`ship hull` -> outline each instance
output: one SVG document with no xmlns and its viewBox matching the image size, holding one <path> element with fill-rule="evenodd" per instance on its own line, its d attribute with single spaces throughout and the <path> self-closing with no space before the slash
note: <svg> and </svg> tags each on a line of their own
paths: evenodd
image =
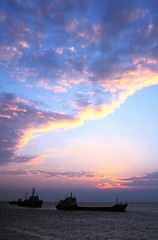
<svg viewBox="0 0 158 240">
<path fill-rule="evenodd" d="M 17 201 L 9 201 L 9 204 L 12 205 L 17 205 Z"/>
<path fill-rule="evenodd" d="M 40 200 L 36 202 L 32 202 L 28 200 L 23 200 L 25 201 L 21 201 L 17 203 L 18 206 L 23 207 L 27 207 L 38 208 L 42 207 L 43 202 L 44 201 Z"/>
<path fill-rule="evenodd" d="M 64 210 L 79 211 L 104 211 L 119 212 L 123 212 L 125 211 L 128 204 L 116 204 L 116 205 L 109 207 L 82 207 L 76 206 L 78 207 L 66 206 L 56 205 L 57 210 Z"/>
</svg>

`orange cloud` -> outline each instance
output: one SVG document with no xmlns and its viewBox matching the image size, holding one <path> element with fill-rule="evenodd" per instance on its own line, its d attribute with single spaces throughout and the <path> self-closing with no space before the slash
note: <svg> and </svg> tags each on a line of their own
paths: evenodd
<svg viewBox="0 0 158 240">
<path fill-rule="evenodd" d="M 17 145 L 16 146 L 18 149 L 18 151 L 21 151 L 24 146 L 31 140 L 34 139 L 40 135 L 34 135 L 33 137 L 31 130 L 29 129 L 25 131 L 24 134 L 20 139 Z"/>
<path fill-rule="evenodd" d="M 5 118 L 11 119 L 10 118 L 12 117 L 9 115 L 0 114 L 0 117 Z"/>
<path fill-rule="evenodd" d="M 87 119 L 94 119 L 101 118 L 113 113 L 116 109 L 120 107 L 120 106 L 128 97 L 129 96 L 134 94 L 137 90 L 141 90 L 145 87 L 147 87 L 158 84 L 158 75 L 156 72 L 152 71 L 149 69 L 145 69 L 141 66 L 139 66 L 137 70 L 138 71 L 130 71 L 127 73 L 123 74 L 122 78 L 118 80 L 119 79 L 114 79 L 110 81 L 105 81 L 102 85 L 104 88 L 109 90 L 112 94 L 112 99 L 113 97 L 111 104 L 104 104 L 94 107 L 94 105 L 92 104 L 88 106 L 84 107 L 79 111 L 79 115 L 82 120 Z M 153 63 L 153 61 L 150 62 Z"/>
<path fill-rule="evenodd" d="M 96 187 L 99 189 L 114 188 L 113 187 L 110 183 L 105 182 L 107 183 L 99 183 Z"/>
<path fill-rule="evenodd" d="M 51 131 L 57 129 L 62 128 L 67 129 L 75 127 L 81 125 L 82 123 L 81 119 L 80 119 L 77 117 L 76 117 L 71 120 L 65 120 L 67 119 L 57 121 L 53 121 L 55 119 L 52 119 L 52 121 L 49 121 L 47 123 L 39 125 L 36 129 L 36 127 L 27 129 L 23 132 L 23 136 L 21 136 L 20 140 L 17 145 L 17 146 L 19 149 L 20 150 L 31 140 L 39 136 L 40 135 L 32 135 L 35 133 Z"/>
<path fill-rule="evenodd" d="M 81 125 L 83 123 L 80 118 L 77 116 L 70 120 L 69 118 L 68 120 L 66 119 L 61 120 L 61 118 L 59 121 L 52 119 L 52 121 L 48 121 L 46 124 L 42 124 L 37 128 L 30 129 L 30 132 L 42 132 L 49 131 L 53 130 L 57 128 L 62 128 L 67 129 L 75 127 Z"/>
<path fill-rule="evenodd" d="M 82 120 L 91 119 L 95 119 L 107 116 L 109 114 L 113 113 L 115 109 L 119 106 L 118 102 L 114 102 L 110 105 L 106 104 L 98 106 L 99 107 L 94 108 L 94 106 L 92 104 L 87 107 L 82 108 L 82 109 L 79 113 L 80 116 Z"/>
<path fill-rule="evenodd" d="M 41 160 L 49 155 L 44 154 L 40 154 L 42 155 L 39 155 L 35 157 L 33 157 L 29 162 L 23 163 L 26 164 L 37 165 L 43 163 L 45 162 L 43 160 Z"/>
<path fill-rule="evenodd" d="M 23 133 L 24 134 L 21 138 L 18 144 L 18 147 L 21 148 L 25 145 L 31 140 L 39 136 L 40 135 L 34 135 L 34 133 L 44 132 L 51 131 L 57 129 L 67 129 L 82 125 L 84 120 L 89 119 L 96 119 L 101 118 L 113 113 L 128 97 L 136 92 L 136 91 L 149 86 L 158 84 L 158 74 L 150 69 L 145 69 L 139 64 L 139 60 L 137 60 L 137 71 L 131 71 L 124 73 L 120 79 L 114 79 L 110 81 L 105 81 L 105 83 L 102 83 L 102 87 L 106 90 L 110 91 L 112 95 L 112 99 L 111 103 L 94 106 L 93 104 L 83 107 L 79 110 L 79 114 L 75 116 L 71 119 L 54 119 L 53 116 L 47 120 L 42 112 L 37 112 L 36 115 L 41 118 L 45 118 L 46 123 L 37 125 L 37 127 L 30 128 L 26 129 Z M 13 111 L 21 111 L 26 112 L 26 109 L 23 109 L 16 106 L 9 107 L 9 109 Z M 145 59 L 141 61 L 143 61 L 149 64 L 153 64 L 153 60 Z M 64 87 L 56 86 L 56 91 L 64 91 Z M 11 117 L 8 115 L 3 115 L 3 117 Z"/>
<path fill-rule="evenodd" d="M 19 108 L 18 106 L 14 105 L 10 106 L 12 105 L 9 105 L 2 110 L 6 111 L 10 111 L 8 110 L 13 111 L 18 111 L 27 112 L 27 110 L 25 109 Z"/>
<path fill-rule="evenodd" d="M 117 188 L 125 189 L 126 188 L 131 188 L 129 186 L 123 185 L 119 183 L 109 182 L 103 182 L 105 183 L 101 183 L 97 184 L 96 188 L 101 189 Z"/>
</svg>

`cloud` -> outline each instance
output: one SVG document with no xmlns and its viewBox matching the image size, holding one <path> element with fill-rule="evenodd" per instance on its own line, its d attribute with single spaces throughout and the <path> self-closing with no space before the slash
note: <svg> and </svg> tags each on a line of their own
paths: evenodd
<svg viewBox="0 0 158 240">
<path fill-rule="evenodd" d="M 21 176 L 27 175 L 27 174 L 26 170 L 18 169 L 16 170 L 0 170 L 0 174 L 5 175 L 10 175 L 12 176 L 17 175 L 15 176 L 19 175 L 23 175 Z"/>
<path fill-rule="evenodd" d="M 39 170 L 29 169 L 26 170 L 20 169 L 13 170 L 15 169 L 11 170 L 0 170 L 0 174 L 7 175 L 16 175 L 14 176 L 23 175 L 29 175 L 35 176 L 33 175 L 39 176 L 44 179 L 52 179 L 57 178 L 61 179 L 62 178 L 79 179 L 89 179 L 94 177 L 94 172 L 90 171 L 86 171 L 66 172 L 55 172 Z"/>
<path fill-rule="evenodd" d="M 42 159 L 46 157 L 47 157 L 47 155 L 41 154 L 42 155 L 31 156 L 27 155 L 23 156 L 19 154 L 18 154 L 14 156 L 14 163 L 18 163 L 32 165 L 38 165 L 39 163 L 43 163 Z"/>
<path fill-rule="evenodd" d="M 156 72 L 143 68 L 138 61 L 138 66 L 136 71 L 125 72 L 120 79 L 114 79 L 108 83 L 108 81 L 102 82 L 103 90 L 97 91 L 91 91 L 85 94 L 83 93 L 78 94 L 78 98 L 73 106 L 78 110 L 78 115 L 64 114 L 50 111 L 40 110 L 32 104 L 27 103 L 26 99 L 17 97 L 15 94 L 3 93 L 1 94 L 0 103 L 0 118 L 1 120 L 0 125 L 2 146 L 1 147 L 1 163 L 6 163 L 14 160 L 15 151 L 16 151 L 24 146 L 32 139 L 36 138 L 40 132 L 51 131 L 57 128 L 68 128 L 82 124 L 84 119 L 91 119 L 100 118 L 112 113 L 126 100 L 128 96 L 133 94 L 136 90 L 140 90 L 144 87 L 150 86 L 158 83 L 158 76 Z M 156 63 L 147 59 L 145 63 L 151 65 Z M 59 91 L 64 90 L 62 87 Z"/>
<path fill-rule="evenodd" d="M 80 21 L 76 19 L 73 19 L 67 24 L 66 29 L 69 33 L 73 33 L 75 35 L 76 39 L 81 39 L 83 42 L 82 47 L 84 47 L 91 43 L 98 43 L 101 36 L 100 27 L 100 25 L 94 24 L 94 25 L 90 23 L 89 22 L 86 18 L 82 19 Z"/>
<path fill-rule="evenodd" d="M 2 168 L 0 169 L 0 173 L 1 175 L 16 176 L 32 176 L 40 177 L 40 179 L 44 180 L 51 180 L 55 179 L 61 181 L 72 179 L 71 180 L 79 179 L 88 182 L 86 183 L 90 182 L 93 187 L 93 188 L 104 189 L 136 189 L 153 189 L 157 188 L 158 178 L 158 172 L 147 173 L 142 175 L 142 176 L 129 177 L 125 178 L 115 178 L 111 177 L 108 173 L 100 171 L 65 171 L 67 172 L 61 171 L 48 171 L 29 168 L 24 170 L 25 169 L 16 168 L 16 170 L 13 166 L 10 170 L 6 170 Z"/>
<path fill-rule="evenodd" d="M 69 50 L 72 52 L 76 51 L 75 50 L 75 48 L 73 47 L 69 47 Z"/>
<path fill-rule="evenodd" d="M 20 57 L 21 59 L 22 53 L 20 49 L 19 51 L 16 47 L 4 46 L 6 45 L 1 45 L 0 48 L 1 55 L 0 56 L 0 63 L 3 65 L 5 65 L 6 61 L 7 63 L 7 64 L 11 62 L 13 59 L 17 61 Z"/>
<path fill-rule="evenodd" d="M 58 178 L 62 178 L 60 177 L 66 178 L 64 177 L 73 179 L 80 178 L 78 179 L 82 178 L 86 179 L 91 178 L 94 176 L 94 173 L 90 171 L 70 172 L 51 172 L 36 170 L 32 170 L 31 173 L 36 175 L 37 174 L 45 176 L 43 177 L 47 179 Z"/>
<path fill-rule="evenodd" d="M 146 189 L 157 188 L 158 180 L 158 172 L 154 172 L 150 173 L 146 173 L 141 176 L 131 177 L 123 178 L 113 179 L 115 178 L 107 179 L 108 180 L 98 184 L 97 187 L 98 188 L 102 189 L 107 188 L 135 188 L 137 189 L 142 188 Z"/>
<path fill-rule="evenodd" d="M 17 158 L 16 151 L 22 148 L 29 141 L 34 138 L 38 136 L 33 133 L 45 131 L 49 131 L 54 129 L 58 127 L 72 127 L 81 123 L 80 119 L 76 116 L 54 112 L 42 111 L 38 109 L 33 105 L 26 103 L 23 98 L 19 98 L 14 94 L 5 93 L 1 93 L 0 100 L 0 130 L 1 134 L 0 137 L 1 142 L 0 153 L 0 163 L 3 164 L 14 161 L 28 162 L 32 159 L 37 158 L 37 156 L 28 157 L 26 156 Z"/>
<path fill-rule="evenodd" d="M 41 77 L 45 77 L 45 85 L 51 85 L 62 79 L 63 75 L 67 76 L 66 82 L 69 82 L 70 77 L 73 78 L 81 75 L 85 82 L 88 80 L 94 83 L 98 83 L 120 78 L 121 75 L 127 72 L 136 70 L 135 60 L 136 58 L 141 60 L 142 56 L 151 59 L 157 58 L 157 43 L 154 44 L 158 36 L 157 29 L 157 18 L 151 6 L 140 2 L 133 1 L 129 4 L 127 1 L 119 0 L 119 5 L 117 1 L 100 1 L 93 1 L 92 5 L 90 1 L 80 1 L 80 4 L 70 1 L 53 1 L 40 1 L 38 6 L 36 2 L 32 4 L 15 1 L 11 4 L 6 0 L 6 4 L 10 12 L 10 17 L 3 22 L 6 32 L 0 45 L 2 54 L 1 53 L 2 64 L 13 73 L 16 79 L 24 78 L 29 82 L 35 85 L 40 81 Z M 94 15 L 91 19 L 88 14 L 88 10 Z M 144 70 L 147 62 L 143 62 Z M 147 66 L 152 70 L 154 66 Z M 68 42 L 73 43 L 73 47 Z M 157 68 L 155 63 L 155 72 Z M 149 22 L 149 14 L 151 15 Z M 16 61 L 12 61 L 13 57 Z M 136 24 L 138 20 L 140 23 Z"/>
<path fill-rule="evenodd" d="M 158 20 L 157 15 L 158 3 L 152 0 L 152 4 L 141 1 L 131 1 L 119 0 L 119 2 L 114 0 L 109 1 L 95 0 L 91 4 L 91 1 L 60 1 L 56 0 L 52 1 L 48 0 L 29 2 L 5 0 L 1 2 L 0 22 L 1 22 L 0 30 L 1 34 L 0 45 L 0 62 L 3 72 L 9 76 L 13 84 L 19 83 L 23 86 L 50 91 L 54 91 L 57 97 L 53 97 L 52 105 L 56 104 L 58 99 L 63 99 L 57 103 L 61 103 L 60 109 L 69 110 L 69 113 L 62 114 L 61 112 L 42 110 L 36 107 L 37 100 L 32 100 L 32 104 L 26 98 L 23 102 L 14 94 L 2 93 L 0 100 L 0 129 L 2 133 L 0 137 L 2 142 L 0 159 L 1 163 L 11 162 L 15 160 L 16 152 L 33 139 L 41 132 L 54 130 L 56 128 L 68 128 L 82 124 L 84 119 L 94 119 L 104 117 L 112 113 L 131 95 L 142 88 L 158 84 L 158 59 L 157 61 L 158 51 L 157 41 L 158 35 L 157 26 Z M 10 82 L 6 84 L 11 87 Z M 25 159 L 21 157 L 21 162 Z M 64 108 L 65 104 L 69 107 Z"/>
<path fill-rule="evenodd" d="M 63 54 L 64 49 L 62 47 L 58 47 L 60 48 L 52 49 L 58 54 Z"/>
<path fill-rule="evenodd" d="M 22 41 L 21 43 L 20 41 L 20 45 L 25 48 L 29 48 L 30 46 L 26 41 Z"/>
<path fill-rule="evenodd" d="M 140 188 L 155 188 L 157 186 L 158 182 L 158 172 L 154 172 L 150 173 L 146 173 L 141 176 L 132 177 L 120 179 L 118 179 L 119 182 L 119 180 L 123 182 L 123 184 L 129 186 L 127 187 Z"/>
<path fill-rule="evenodd" d="M 61 86 L 54 86 L 53 85 L 52 90 L 55 90 L 53 91 L 59 93 L 62 92 L 67 92 L 67 89 Z"/>
</svg>

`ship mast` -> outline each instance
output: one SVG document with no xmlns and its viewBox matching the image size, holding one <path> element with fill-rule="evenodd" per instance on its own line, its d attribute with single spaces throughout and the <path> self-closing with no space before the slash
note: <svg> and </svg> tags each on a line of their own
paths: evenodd
<svg viewBox="0 0 158 240">
<path fill-rule="evenodd" d="M 34 197 L 35 192 L 35 188 L 33 188 L 32 191 L 32 196 Z"/>
</svg>

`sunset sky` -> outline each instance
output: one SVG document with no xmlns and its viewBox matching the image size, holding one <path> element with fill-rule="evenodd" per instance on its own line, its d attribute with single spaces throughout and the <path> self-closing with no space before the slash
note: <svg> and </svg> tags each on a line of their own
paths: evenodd
<svg viewBox="0 0 158 240">
<path fill-rule="evenodd" d="M 111 200 L 117 193 L 123 200 L 158 201 L 158 0 L 26 0 L 0 0 L 0 7 L 0 200 L 8 200 L 12 198 L 23 197 L 24 193 L 35 187 L 44 200 L 55 200 L 71 191 L 82 200 Z"/>
</svg>

